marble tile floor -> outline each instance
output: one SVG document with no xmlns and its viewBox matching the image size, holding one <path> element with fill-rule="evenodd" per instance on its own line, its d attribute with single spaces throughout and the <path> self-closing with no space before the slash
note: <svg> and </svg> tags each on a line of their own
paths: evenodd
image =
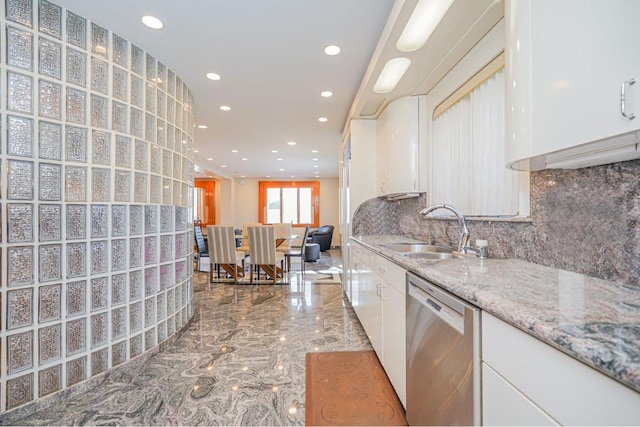
<svg viewBox="0 0 640 427">
<path fill-rule="evenodd" d="M 195 320 L 188 330 L 173 345 L 151 357 L 147 363 L 135 371 L 109 378 L 98 388 L 21 419 L 5 418 L 2 424 L 38 425 L 304 425 L 305 379 L 305 353 L 323 351 L 369 350 L 371 346 L 350 305 L 344 300 L 340 283 L 314 283 L 308 273 L 302 281 L 300 274 L 292 272 L 289 285 L 240 285 L 207 283 L 208 273 L 195 273 Z M 327 267 L 327 255 L 334 264 L 339 263 L 339 251 L 332 250 L 330 255 L 324 254 L 324 262 L 308 266 L 310 272 Z"/>
</svg>

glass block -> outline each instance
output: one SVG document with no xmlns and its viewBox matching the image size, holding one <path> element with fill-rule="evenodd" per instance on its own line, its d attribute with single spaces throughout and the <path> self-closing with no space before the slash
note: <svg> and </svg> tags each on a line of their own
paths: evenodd
<svg viewBox="0 0 640 427">
<path fill-rule="evenodd" d="M 126 335 L 126 307 L 121 308 L 111 310 L 112 340 L 118 339 Z"/>
<path fill-rule="evenodd" d="M 39 281 L 44 282 L 60 280 L 62 276 L 62 249 L 61 245 L 43 245 L 39 247 Z"/>
<path fill-rule="evenodd" d="M 61 389 L 62 385 L 62 365 L 57 365 L 52 367 L 44 369 L 38 372 L 38 397 L 43 397 L 55 392 Z"/>
<path fill-rule="evenodd" d="M 155 144 L 151 144 L 149 150 L 150 154 L 150 158 L 149 163 L 151 172 L 157 174 L 162 174 L 162 149 Z"/>
<path fill-rule="evenodd" d="M 67 311 L 67 316 L 71 317 L 72 316 L 81 315 L 86 313 L 86 281 L 79 281 L 75 282 L 67 283 L 66 297 Z"/>
<path fill-rule="evenodd" d="M 126 210 L 126 205 L 113 205 L 111 209 L 111 236 L 126 236 L 128 228 Z"/>
<path fill-rule="evenodd" d="M 175 237 L 175 259 L 179 259 L 183 257 L 185 252 L 185 248 L 186 246 L 184 234 L 176 234 Z"/>
<path fill-rule="evenodd" d="M 95 311 L 107 308 L 108 302 L 108 291 L 107 287 L 108 277 L 102 277 L 100 278 L 96 278 L 91 280 L 91 311 Z"/>
<path fill-rule="evenodd" d="M 33 162 L 10 160 L 7 161 L 8 167 L 8 187 L 7 198 L 11 200 L 33 200 Z"/>
<path fill-rule="evenodd" d="M 66 160 L 69 161 L 87 163 L 87 151 L 88 147 L 87 140 L 87 131 L 86 129 L 69 126 L 66 126 L 65 132 Z"/>
<path fill-rule="evenodd" d="M 167 321 L 167 330 L 168 336 L 173 336 L 173 335 L 175 332 L 175 319 L 174 317 L 170 317 Z"/>
<path fill-rule="evenodd" d="M 83 125 L 86 123 L 86 92 L 68 87 L 66 88 L 66 122 L 75 123 Z"/>
<path fill-rule="evenodd" d="M 40 37 L 39 40 L 39 74 L 47 76 L 60 80 L 61 80 L 62 74 L 62 44 Z"/>
<path fill-rule="evenodd" d="M 67 11 L 66 29 L 67 33 L 67 42 L 79 48 L 86 49 L 87 35 L 87 23 L 86 19 L 79 16 L 71 12 Z"/>
<path fill-rule="evenodd" d="M 86 190 L 87 172 L 86 167 L 80 167 L 66 166 L 65 169 L 66 176 L 65 181 L 66 195 L 65 200 L 68 202 L 86 202 Z"/>
<path fill-rule="evenodd" d="M 39 200 L 46 201 L 60 201 L 62 198 L 62 166 L 57 164 L 39 163 Z"/>
<path fill-rule="evenodd" d="M 92 57 L 91 60 L 91 89 L 104 94 L 108 94 L 109 76 L 109 64 L 105 61 L 98 58 Z"/>
<path fill-rule="evenodd" d="M 6 33 L 7 49 L 6 59 L 8 65 L 30 71 L 33 71 L 33 34 L 28 31 L 24 31 L 7 25 Z"/>
<path fill-rule="evenodd" d="M 91 376 L 94 376 L 103 372 L 108 369 L 108 349 L 106 348 L 101 350 L 91 353 Z"/>
<path fill-rule="evenodd" d="M 143 50 L 135 45 L 131 44 L 131 71 L 139 75 L 144 75 L 144 67 L 145 55 Z"/>
<path fill-rule="evenodd" d="M 111 348 L 112 367 L 115 367 L 123 363 L 127 360 L 127 342 L 126 340 L 119 343 L 114 344 Z"/>
<path fill-rule="evenodd" d="M 108 233 L 108 205 L 91 205 L 91 238 L 102 238 L 107 237 Z"/>
<path fill-rule="evenodd" d="M 130 235 L 141 235 L 143 232 L 143 228 L 144 224 L 143 219 L 143 207 L 139 205 L 131 205 L 129 208 L 129 214 Z"/>
<path fill-rule="evenodd" d="M 112 34 L 112 50 L 113 56 L 112 58 L 114 63 L 119 65 L 125 68 L 128 68 L 129 46 L 129 42 L 125 39 L 121 37 L 116 34 Z"/>
<path fill-rule="evenodd" d="M 187 157 L 183 157 L 182 160 L 182 180 L 188 183 L 190 171 L 191 170 L 193 169 L 193 165 L 189 160 Z"/>
<path fill-rule="evenodd" d="M 122 101 L 127 102 L 128 100 L 128 72 L 118 67 L 113 66 L 112 88 L 112 92 L 113 97 Z"/>
<path fill-rule="evenodd" d="M 95 127 L 103 128 L 108 129 L 108 118 L 109 112 L 108 99 L 104 97 L 91 94 L 91 125 Z"/>
<path fill-rule="evenodd" d="M 131 238 L 129 244 L 129 267 L 133 268 L 142 266 L 142 255 L 143 243 L 141 238 Z"/>
<path fill-rule="evenodd" d="M 7 117 L 7 153 L 14 156 L 33 157 L 33 150 L 34 128 L 32 119 L 9 115 Z"/>
<path fill-rule="evenodd" d="M 177 76 L 176 77 L 176 89 L 175 96 L 177 103 L 181 103 L 183 100 L 183 83 L 181 78 Z M 178 122 L 175 124 L 177 125 L 180 123 Z"/>
<path fill-rule="evenodd" d="M 116 202 L 129 202 L 131 197 L 130 198 L 131 188 L 131 173 L 127 171 L 119 170 L 115 170 L 114 194 L 114 198 Z"/>
<path fill-rule="evenodd" d="M 102 345 L 107 344 L 108 334 L 107 326 L 108 322 L 107 313 L 102 313 L 95 315 L 91 316 L 90 320 L 91 326 L 91 348 L 95 348 Z"/>
<path fill-rule="evenodd" d="M 6 409 L 11 409 L 26 404 L 34 399 L 33 378 L 33 372 L 13 379 L 8 379 L 6 385 L 7 390 L 6 393 Z"/>
<path fill-rule="evenodd" d="M 131 138 L 120 135 L 116 135 L 116 147 L 115 162 L 117 167 L 124 167 L 129 168 L 131 165 Z"/>
<path fill-rule="evenodd" d="M 173 285 L 173 276 L 174 270 L 172 264 L 165 264 L 160 266 L 160 281 L 159 279 L 160 287 L 160 291 L 162 291 L 171 288 Z"/>
<path fill-rule="evenodd" d="M 41 204 L 39 207 L 39 241 L 43 242 L 50 241 L 57 241 L 61 240 L 62 205 L 49 205 Z M 9 224 L 11 224 L 11 216 L 9 216 Z M 10 232 L 8 236 L 12 236 Z"/>
<path fill-rule="evenodd" d="M 157 114 L 159 118 L 164 119 L 166 118 L 166 96 L 164 92 L 160 91 L 158 91 L 157 96 Z"/>
<path fill-rule="evenodd" d="M 172 200 L 172 188 L 171 179 L 169 178 L 163 178 L 163 185 L 162 202 L 165 204 L 171 204 Z"/>
<path fill-rule="evenodd" d="M 157 298 L 156 311 L 156 317 L 158 321 L 163 320 L 165 319 L 166 315 L 166 294 L 162 293 L 158 294 Z"/>
<path fill-rule="evenodd" d="M 117 240 L 111 240 L 111 271 L 118 271 L 123 270 L 127 268 L 126 247 L 126 240 L 122 239 Z"/>
<path fill-rule="evenodd" d="M 111 306 L 117 306 L 126 303 L 127 299 L 127 294 L 126 290 L 127 282 L 127 276 L 126 272 L 121 274 L 115 274 L 111 276 Z"/>
<path fill-rule="evenodd" d="M 178 206 L 181 204 L 181 184 L 179 181 L 175 180 L 173 182 L 173 189 L 172 191 L 173 195 L 173 199 L 172 204 Z"/>
<path fill-rule="evenodd" d="M 83 318 L 67 322 L 66 327 L 66 355 L 69 356 L 83 352 L 86 348 L 86 319 Z"/>
<path fill-rule="evenodd" d="M 157 73 L 157 65 L 156 60 L 154 57 L 147 53 L 146 56 L 146 76 L 147 80 L 154 82 L 156 81 Z"/>
<path fill-rule="evenodd" d="M 111 133 L 96 130 L 92 130 L 92 159 L 94 164 L 110 165 L 111 145 Z"/>
<path fill-rule="evenodd" d="M 92 201 L 109 202 L 111 198 L 110 189 L 111 189 L 110 176 L 110 169 L 96 168 L 92 168 Z"/>
<path fill-rule="evenodd" d="M 46 0 L 39 0 L 39 31 L 61 40 L 62 32 L 62 8 Z"/>
<path fill-rule="evenodd" d="M 156 143 L 156 119 L 154 115 L 147 113 L 145 116 L 145 139 L 152 143 Z"/>
<path fill-rule="evenodd" d="M 61 285 L 59 284 L 44 286 L 39 287 L 39 323 L 43 323 L 55 320 L 59 320 L 61 317 Z"/>
<path fill-rule="evenodd" d="M 158 61 L 157 64 L 157 77 L 156 81 L 158 88 L 164 90 L 162 91 L 166 91 L 167 84 L 166 79 L 167 81 L 167 66 L 162 63 Z"/>
<path fill-rule="evenodd" d="M 181 179 L 182 156 L 180 154 L 174 153 L 173 156 L 173 178 L 176 179 Z"/>
<path fill-rule="evenodd" d="M 108 242 L 104 240 L 102 241 L 91 241 L 91 274 L 97 274 L 106 273 L 108 270 Z"/>
<path fill-rule="evenodd" d="M 86 224 L 87 222 L 86 205 L 66 205 L 66 237 L 68 240 L 79 239 L 86 239 Z"/>
<path fill-rule="evenodd" d="M 6 8 L 6 19 L 10 21 L 16 22 L 28 27 L 31 28 L 33 27 L 33 5 L 31 0 L 6 0 L 5 4 Z"/>
<path fill-rule="evenodd" d="M 162 173 L 164 177 L 171 178 L 172 176 L 172 153 L 170 150 L 166 149 L 162 149 Z"/>
<path fill-rule="evenodd" d="M 20 74 L 9 71 L 7 74 L 7 96 L 7 109 L 13 111 L 24 113 L 29 115 L 33 114 L 33 77 Z"/>
<path fill-rule="evenodd" d="M 156 175 L 150 175 L 149 184 L 150 189 L 149 202 L 151 203 L 158 204 L 162 203 L 162 180 L 160 176 Z"/>
<path fill-rule="evenodd" d="M 87 371 L 87 357 L 83 357 L 67 362 L 66 366 L 67 386 L 68 387 L 75 384 L 80 382 L 86 379 Z"/>
<path fill-rule="evenodd" d="M 8 222 L 7 226 L 8 230 L 7 237 L 9 243 L 33 242 L 34 238 L 33 233 L 33 204 L 7 204 L 7 218 Z"/>
<path fill-rule="evenodd" d="M 8 373 L 11 374 L 33 367 L 33 331 L 29 331 L 8 336 L 7 341 L 7 353 Z"/>
<path fill-rule="evenodd" d="M 142 303 L 135 303 L 130 306 L 130 313 L 129 326 L 130 332 L 135 332 L 141 329 L 143 324 Z"/>
<path fill-rule="evenodd" d="M 176 78 L 175 74 L 172 70 L 168 69 L 167 72 L 167 93 L 173 96 L 175 96 L 175 80 Z"/>
<path fill-rule="evenodd" d="M 134 301 L 140 299 L 142 295 L 142 279 L 143 281 L 142 271 L 138 270 L 137 271 L 133 271 L 129 273 L 129 297 L 130 301 Z"/>
<path fill-rule="evenodd" d="M 135 139 L 135 166 L 136 170 L 142 171 L 146 171 L 148 168 L 148 145 L 147 141 Z"/>
<path fill-rule="evenodd" d="M 152 328 L 144 332 L 145 346 L 145 351 L 152 349 L 155 345 L 156 336 L 156 332 L 155 328 Z"/>
<path fill-rule="evenodd" d="M 160 232 L 164 233 L 173 231 L 173 206 L 163 205 L 160 208 Z"/>
<path fill-rule="evenodd" d="M 166 123 L 162 120 L 158 120 L 157 132 L 156 141 L 157 144 L 162 147 L 166 145 Z"/>
<path fill-rule="evenodd" d="M 158 269 L 159 268 L 155 267 L 145 269 L 145 296 L 149 296 L 157 294 L 158 289 Z"/>
<path fill-rule="evenodd" d="M 188 221 L 187 216 L 187 212 L 186 208 L 182 207 L 175 207 L 175 216 L 176 220 L 175 225 L 175 230 L 178 231 L 186 230 L 187 223 Z"/>
<path fill-rule="evenodd" d="M 147 203 L 148 196 L 147 179 L 147 173 L 138 173 L 136 172 L 134 176 L 134 202 L 139 203 Z"/>
<path fill-rule="evenodd" d="M 40 116 L 60 120 L 62 117 L 62 86 L 59 84 L 43 80 L 39 80 L 39 100 L 38 113 Z"/>
<path fill-rule="evenodd" d="M 186 261 L 177 261 L 175 264 L 175 278 L 176 282 L 180 282 L 186 280 L 187 276 L 186 271 Z"/>
<path fill-rule="evenodd" d="M 33 323 L 33 289 L 29 288 L 24 289 L 12 290 L 7 291 L 7 328 L 9 330 L 32 325 Z"/>
<path fill-rule="evenodd" d="M 67 257 L 66 255 L 67 263 L 67 278 L 81 277 L 86 275 L 86 243 L 70 243 L 66 245 Z"/>
<path fill-rule="evenodd" d="M 144 207 L 145 221 L 145 233 L 148 234 L 153 233 L 157 233 L 158 229 L 158 206 L 154 205 L 147 205 Z"/>
<path fill-rule="evenodd" d="M 156 88 L 155 84 L 151 83 L 152 82 L 147 82 L 145 89 L 145 108 L 147 113 L 156 114 L 156 103 L 157 99 Z"/>
<path fill-rule="evenodd" d="M 58 124 L 43 121 L 39 121 L 39 157 L 43 159 L 62 160 L 62 126 Z"/>
<path fill-rule="evenodd" d="M 112 130 L 123 133 L 127 132 L 128 127 L 128 108 L 125 104 L 114 101 L 112 103 Z"/>
<path fill-rule="evenodd" d="M 175 291 L 171 290 L 167 292 L 167 313 L 173 314 L 175 312 L 174 301 L 174 292 Z"/>
<path fill-rule="evenodd" d="M 109 31 L 106 29 L 94 23 L 91 23 L 91 50 L 94 55 L 104 58 L 108 59 L 109 57 L 108 53 L 109 39 Z"/>
<path fill-rule="evenodd" d="M 156 264 L 158 259 L 157 246 L 157 237 L 153 236 L 149 236 L 144 238 L 145 252 L 145 265 Z"/>
<path fill-rule="evenodd" d="M 143 137 L 142 132 L 143 134 L 143 113 L 139 110 L 131 107 L 130 112 L 130 134 L 139 138 Z"/>
<path fill-rule="evenodd" d="M 144 85 L 142 79 L 133 75 L 132 74 L 130 84 L 131 85 L 130 96 L 131 96 L 130 101 L 132 105 L 142 108 L 144 105 Z"/>
<path fill-rule="evenodd" d="M 141 334 L 134 337 L 130 338 L 129 343 L 130 358 L 133 358 L 139 355 L 143 352 L 143 335 Z"/>
<path fill-rule="evenodd" d="M 81 86 L 86 88 L 87 80 L 87 54 L 67 47 L 66 56 L 66 68 L 67 82 Z"/>
<path fill-rule="evenodd" d="M 39 335 L 39 364 L 41 365 L 58 359 L 62 356 L 61 347 L 61 327 L 60 323 L 55 325 L 49 326 L 39 329 L 38 333 Z"/>
</svg>

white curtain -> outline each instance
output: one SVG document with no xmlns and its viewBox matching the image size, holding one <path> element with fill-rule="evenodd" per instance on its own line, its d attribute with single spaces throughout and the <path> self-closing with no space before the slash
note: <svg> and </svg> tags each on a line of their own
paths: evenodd
<svg viewBox="0 0 640 427">
<path fill-rule="evenodd" d="M 504 153 L 505 102 L 504 71 L 502 68 L 432 121 L 431 165 L 431 190 L 429 199 L 431 203 L 447 203 L 459 208 L 465 215 L 500 216 L 512 216 L 518 214 L 518 173 L 507 169 L 505 164 Z"/>
</svg>

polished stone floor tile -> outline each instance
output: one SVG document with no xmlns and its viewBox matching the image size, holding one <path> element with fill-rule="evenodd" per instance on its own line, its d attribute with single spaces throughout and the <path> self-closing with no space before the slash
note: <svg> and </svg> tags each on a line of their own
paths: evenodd
<svg viewBox="0 0 640 427">
<path fill-rule="evenodd" d="M 256 285 L 208 284 L 206 273 L 196 273 L 195 298 L 195 320 L 186 333 L 164 351 L 153 356 L 140 369 L 110 377 L 96 389 L 70 399 L 22 419 L 4 418 L 4 424 L 73 425 L 304 425 L 305 357 L 306 352 L 360 350 L 372 349 L 351 307 L 343 297 L 341 285 L 334 280 L 339 269 L 339 259 L 324 254 L 324 263 L 311 266 L 303 281 L 299 273 L 291 273 L 287 285 Z"/>
</svg>

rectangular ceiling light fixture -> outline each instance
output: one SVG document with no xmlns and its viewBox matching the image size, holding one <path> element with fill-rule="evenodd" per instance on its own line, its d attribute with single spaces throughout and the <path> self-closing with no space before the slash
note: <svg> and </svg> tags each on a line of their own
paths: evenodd
<svg viewBox="0 0 640 427">
<path fill-rule="evenodd" d="M 396 86 L 410 66 L 411 62 L 408 58 L 399 57 L 387 61 L 380 74 L 372 90 L 377 93 L 387 93 L 392 91 Z"/>
<path fill-rule="evenodd" d="M 454 0 L 419 0 L 412 13 L 396 45 L 397 49 L 403 52 L 410 52 L 421 48 L 426 42 L 440 22 L 452 4 Z"/>
</svg>

